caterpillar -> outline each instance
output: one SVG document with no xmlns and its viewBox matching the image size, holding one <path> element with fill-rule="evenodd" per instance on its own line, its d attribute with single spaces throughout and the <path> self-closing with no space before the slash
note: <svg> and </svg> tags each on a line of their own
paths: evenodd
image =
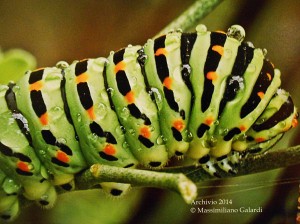
<svg viewBox="0 0 300 224">
<path fill-rule="evenodd" d="M 13 220 L 19 213 L 19 196 L 38 202 L 42 207 L 52 207 L 57 197 L 55 188 L 59 186 L 66 190 L 74 189 L 74 175 L 97 163 L 132 169 L 143 167 L 157 169 L 164 167 L 172 157 L 188 157 L 204 168 L 209 174 L 217 176 L 216 165 L 227 172 L 234 172 L 232 164 L 237 163 L 241 154 L 265 152 L 277 142 L 287 130 L 297 125 L 298 114 L 289 93 L 280 88 L 280 72 L 266 57 L 264 50 L 254 47 L 250 42 L 243 42 L 245 35 L 244 29 L 238 25 L 231 26 L 226 33 L 221 31 L 209 32 L 204 25 L 198 25 L 195 33 L 184 33 L 179 30 L 170 32 L 153 40 L 149 39 L 144 46 L 130 46 L 111 53 L 108 58 L 85 59 L 69 64 L 59 61 L 55 67 L 48 67 L 26 72 L 18 82 L 0 86 L 0 184 L 0 213 L 3 220 Z M 113 195 L 120 195 L 129 188 L 130 184 L 100 183 L 103 189 Z"/>
</svg>

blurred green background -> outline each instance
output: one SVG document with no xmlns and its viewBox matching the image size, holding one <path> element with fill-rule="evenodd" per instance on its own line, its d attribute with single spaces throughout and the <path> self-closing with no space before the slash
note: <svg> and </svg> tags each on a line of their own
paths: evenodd
<svg viewBox="0 0 300 224">
<path fill-rule="evenodd" d="M 111 50 L 116 50 L 129 44 L 144 44 L 147 39 L 152 37 L 195 1 L 189 0 L 124 0 L 96 1 L 92 0 L 80 1 L 67 0 L 63 1 L 13 0 L 8 1 L 0 0 L 0 45 L 3 51 L 13 48 L 21 48 L 30 52 L 35 56 L 40 67 L 53 66 L 57 61 L 64 60 L 70 63 L 74 60 L 92 57 L 107 56 Z M 226 214 L 219 213 L 203 214 L 189 212 L 192 205 L 186 205 L 180 197 L 174 193 L 156 189 L 134 189 L 122 199 L 112 199 L 97 190 L 92 190 L 67 194 L 60 196 L 55 207 L 50 210 L 43 210 L 34 205 L 23 210 L 21 216 L 13 223 L 34 224 L 93 223 L 97 224 L 124 223 L 205 223 L 295 223 L 298 192 L 298 182 L 292 180 L 300 176 L 300 166 L 294 166 L 283 169 L 238 178 L 200 183 L 200 197 L 205 197 L 216 200 L 221 199 L 232 199 L 232 205 L 227 205 L 228 208 L 250 207 L 255 208 L 262 207 L 263 213 L 248 213 Z M 300 105 L 300 87 L 299 83 L 300 75 L 300 0 L 294 0 L 280 1 L 276 0 L 225 0 L 212 13 L 200 22 L 206 25 L 209 30 L 226 30 L 231 24 L 240 24 L 246 29 L 246 40 L 251 40 L 256 47 L 268 49 L 268 56 L 282 72 L 282 86 L 292 94 L 296 105 Z M 288 133 L 285 137 L 276 147 L 280 148 L 293 145 L 300 144 L 299 128 Z M 1 72 L 0 76 L 2 80 L 5 75 Z M 15 77 L 5 77 L 6 81 Z M 205 208 L 211 207 L 206 204 Z"/>
</svg>

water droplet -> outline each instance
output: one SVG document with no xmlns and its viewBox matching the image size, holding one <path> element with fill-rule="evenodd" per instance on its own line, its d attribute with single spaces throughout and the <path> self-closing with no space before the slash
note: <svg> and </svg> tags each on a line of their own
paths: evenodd
<svg viewBox="0 0 300 224">
<path fill-rule="evenodd" d="M 265 56 L 266 56 L 268 51 L 266 51 L 268 50 L 264 48 L 263 50 L 262 48 L 262 52 L 265 58 Z"/>
<path fill-rule="evenodd" d="M 162 94 L 161 94 L 159 89 L 152 87 L 151 90 L 151 94 L 153 94 L 155 98 L 157 106 L 158 106 L 158 110 L 161 110 L 162 106 Z"/>
<path fill-rule="evenodd" d="M 88 136 L 89 141 L 95 142 L 98 141 L 98 135 L 94 133 L 90 133 Z"/>
<path fill-rule="evenodd" d="M 237 138 L 241 141 L 246 141 L 247 136 L 244 132 L 243 134 L 242 134 Z"/>
<path fill-rule="evenodd" d="M 257 121 L 258 124 L 260 124 L 264 122 L 265 120 L 265 118 L 259 118 Z"/>
<path fill-rule="evenodd" d="M 220 121 L 219 123 L 219 120 L 215 120 L 217 121 L 214 121 L 214 125 L 219 125 Z"/>
<path fill-rule="evenodd" d="M 53 108 L 54 111 L 59 112 L 63 110 L 61 107 L 57 106 Z"/>
<path fill-rule="evenodd" d="M 155 127 L 151 125 L 152 126 L 148 126 L 150 127 L 150 131 L 152 132 L 155 131 Z"/>
<path fill-rule="evenodd" d="M 134 46 L 132 44 L 128 44 L 127 48 L 132 48 Z"/>
<path fill-rule="evenodd" d="M 60 61 L 56 63 L 56 68 L 63 69 L 67 69 L 65 68 L 69 67 L 69 64 L 65 61 Z"/>
<path fill-rule="evenodd" d="M 245 31 L 243 27 L 239 25 L 233 25 L 228 29 L 227 34 L 227 36 L 235 39 L 241 42 L 244 40 L 246 33 L 245 35 Z"/>
<path fill-rule="evenodd" d="M 253 43 L 249 41 L 246 42 L 246 43 L 248 47 L 255 48 Z"/>
<path fill-rule="evenodd" d="M 181 28 L 177 28 L 176 31 L 176 32 L 181 33 L 183 33 L 183 30 Z"/>
<path fill-rule="evenodd" d="M 129 129 L 128 131 L 131 135 L 135 136 L 136 134 L 136 133 L 134 129 Z"/>
<path fill-rule="evenodd" d="M 156 139 L 156 143 L 159 145 L 162 145 L 164 142 L 162 136 L 160 136 Z"/>
<path fill-rule="evenodd" d="M 114 89 L 110 87 L 106 89 L 108 90 L 107 91 L 110 96 L 113 96 L 114 92 Z"/>
<path fill-rule="evenodd" d="M 216 145 L 217 141 L 217 140 L 214 136 L 210 136 L 209 139 L 209 145 L 212 147 Z"/>
<path fill-rule="evenodd" d="M 124 134 L 126 132 L 126 128 L 125 127 L 121 125 L 120 128 Z"/>
<path fill-rule="evenodd" d="M 191 131 L 187 130 L 186 129 L 186 133 L 187 139 L 186 140 L 187 142 L 191 142 L 193 139 L 193 135 Z"/>
<path fill-rule="evenodd" d="M 77 116 L 77 121 L 80 122 L 82 121 L 82 117 L 80 113 L 79 113 L 75 116 Z"/>
<path fill-rule="evenodd" d="M 129 117 L 130 113 L 130 112 L 127 106 L 126 106 L 124 107 L 123 107 L 120 114 L 121 118 L 126 119 Z"/>
<path fill-rule="evenodd" d="M 67 140 L 64 138 L 58 138 L 57 140 L 58 142 L 63 144 L 67 144 Z"/>
<path fill-rule="evenodd" d="M 280 124 L 280 128 L 284 129 L 286 127 L 286 123 L 287 122 L 283 121 L 278 124 Z"/>
<path fill-rule="evenodd" d="M 229 131 L 229 129 L 225 128 L 227 129 L 224 129 L 222 135 L 223 133 L 223 136 L 227 135 Z"/>
<path fill-rule="evenodd" d="M 149 44 L 153 43 L 155 41 L 152 39 L 148 39 L 147 42 Z"/>
<path fill-rule="evenodd" d="M 144 48 L 142 48 L 137 51 L 138 55 L 138 59 L 137 57 L 138 62 L 142 65 L 144 65 L 147 59 L 147 56 L 144 51 Z"/>
<path fill-rule="evenodd" d="M 129 145 L 125 140 L 122 145 L 123 148 L 125 149 L 129 149 Z"/>
<path fill-rule="evenodd" d="M 97 115 L 97 118 L 102 119 L 104 119 L 105 118 L 107 114 L 107 110 L 106 105 L 105 105 L 102 103 L 98 103 L 95 108 L 97 109 L 95 110 Z"/>
<path fill-rule="evenodd" d="M 175 97 L 175 102 L 179 103 L 180 102 L 180 98 L 178 96 L 176 99 Z"/>
<path fill-rule="evenodd" d="M 12 89 L 15 94 L 17 94 L 20 90 L 20 86 L 16 85 L 15 86 L 14 85 Z"/>
<path fill-rule="evenodd" d="M 190 78 L 189 77 L 191 73 L 191 66 L 188 64 L 183 64 L 181 69 L 183 76 L 184 79 Z"/>
<path fill-rule="evenodd" d="M 125 131 L 123 126 L 117 126 L 115 129 L 116 133 L 120 136 L 120 135 L 124 135 Z"/>
<path fill-rule="evenodd" d="M 207 32 L 207 27 L 205 25 L 201 24 L 200 24 L 196 27 L 196 32 L 197 30 L 198 34 L 203 34 Z"/>
</svg>

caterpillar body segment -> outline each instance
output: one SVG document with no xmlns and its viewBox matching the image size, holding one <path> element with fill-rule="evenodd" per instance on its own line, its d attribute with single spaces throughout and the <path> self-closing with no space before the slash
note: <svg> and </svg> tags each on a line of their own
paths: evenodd
<svg viewBox="0 0 300 224">
<path fill-rule="evenodd" d="M 16 184 L 6 185 L 5 191 L 17 191 L 13 188 L 17 186 L 23 187 L 23 195 L 30 200 L 36 200 L 42 205 L 51 207 L 53 205 L 56 198 L 56 192 L 52 183 L 47 180 L 49 175 L 37 156 L 32 144 L 27 122 L 26 118 L 17 110 L 15 110 L 16 106 L 14 95 L 11 88 L 7 86 L 1 85 L 0 90 L 0 120 L 1 124 L 7 124 L 7 126 L 1 125 L 0 128 L 0 154 L 1 170 L 12 179 L 10 180 Z M 6 104 L 8 100 L 11 104 Z M 13 189 L 9 189 L 11 185 Z"/>
<path fill-rule="evenodd" d="M 12 219 L 18 212 L 18 196 L 22 195 L 30 200 L 34 200 L 43 206 L 50 207 L 54 204 L 56 197 L 55 186 L 60 185 L 63 189 L 70 190 L 74 188 L 74 175 L 96 163 L 134 169 L 140 166 L 151 168 L 163 168 L 172 156 L 192 158 L 212 175 L 217 175 L 216 165 L 227 172 L 233 172 L 232 164 L 238 163 L 241 155 L 247 153 L 261 153 L 271 147 L 292 127 L 297 126 L 297 111 L 289 94 L 280 88 L 280 73 L 265 57 L 264 51 L 244 42 L 245 33 L 242 27 L 234 25 L 226 32 L 209 32 L 204 25 L 199 25 L 194 33 L 185 33 L 174 31 L 153 40 L 149 40 L 144 46 L 129 46 L 110 54 L 108 58 L 87 59 L 73 62 L 71 65 L 61 62 L 52 68 L 45 68 L 27 72 L 17 83 L 0 86 L 0 160 L 0 213 L 3 219 Z M 100 183 L 104 191 L 116 196 L 130 188 L 130 184 L 112 183 Z"/>
<path fill-rule="evenodd" d="M 169 158 L 175 155 L 180 156 L 187 152 L 189 145 L 189 137 L 188 126 L 191 103 L 191 92 L 188 86 L 185 82 L 183 75 L 189 75 L 182 73 L 187 72 L 183 65 L 188 66 L 188 63 L 183 64 L 183 59 L 181 53 L 181 32 L 171 32 L 168 34 L 160 37 L 154 40 L 148 40 L 144 47 L 144 53 L 147 58 L 143 66 L 147 81 L 154 96 L 158 111 L 158 117 L 161 124 L 161 128 L 165 143 L 168 150 Z"/>
<path fill-rule="evenodd" d="M 133 168 L 139 163 L 132 154 L 125 140 L 124 130 L 120 123 L 117 115 L 111 104 L 107 91 L 105 76 L 105 67 L 107 60 L 104 58 L 98 58 L 75 62 L 64 70 L 67 82 L 65 87 L 67 100 L 69 107 L 72 119 L 78 135 L 81 148 L 85 158 L 89 166 L 98 163 L 127 168 Z M 120 194 L 129 189 L 130 185 L 126 184 L 101 183 L 102 189 L 107 192 L 115 196 Z"/>
<path fill-rule="evenodd" d="M 141 67 L 137 60 L 139 56 L 138 51 L 142 48 L 139 46 L 130 46 L 112 54 L 108 58 L 108 62 L 106 71 L 107 85 L 109 85 L 111 98 L 121 123 L 126 129 L 125 135 L 130 148 L 135 157 L 139 160 L 141 164 L 147 167 L 163 167 L 167 162 L 168 156 L 166 147 L 161 139 L 161 127 L 158 115 L 158 111 L 156 106 L 147 90 L 147 87 L 145 83 L 145 78 L 142 73 Z"/>
<path fill-rule="evenodd" d="M 191 132 L 194 137 L 191 143 L 189 155 L 195 159 L 199 159 L 205 156 L 209 153 L 214 157 L 219 157 L 228 154 L 232 147 L 225 147 L 214 150 L 214 146 L 217 140 L 214 133 L 220 122 L 219 119 L 221 101 L 224 95 L 226 85 L 226 81 L 231 74 L 232 67 L 233 67 L 240 41 L 233 38 L 229 38 L 225 33 L 217 32 L 209 32 L 199 29 L 197 35 L 197 39 L 194 44 L 194 47 L 191 53 L 191 59 L 190 61 L 192 69 L 191 76 L 191 81 L 194 91 L 194 102 L 191 115 L 191 120 L 196 121 L 190 123 L 189 127 Z M 197 52 L 201 51 L 200 59 L 197 56 Z"/>
<path fill-rule="evenodd" d="M 258 151 L 263 152 L 269 148 L 277 142 L 283 135 L 283 131 L 285 132 L 291 128 L 296 127 L 298 123 L 297 118 L 297 112 L 295 107 L 289 94 L 285 90 L 281 89 L 277 89 L 276 93 L 273 96 L 268 105 L 263 112 L 256 121 L 247 132 L 247 136 L 244 142 L 247 142 L 248 146 L 250 152 L 254 150 L 258 153 Z M 236 150 L 239 148 L 232 147 Z"/>
<path fill-rule="evenodd" d="M 106 61 L 103 57 L 102 58 L 94 59 L 85 60 L 73 63 L 71 66 L 65 69 L 66 87 L 66 96 L 71 114 L 72 120 L 77 131 L 81 148 L 85 158 L 89 165 L 99 163 L 122 167 L 135 167 L 138 163 L 127 146 L 126 147 L 125 137 L 117 115 L 111 106 L 105 84 L 104 76 L 103 74 Z"/>
<path fill-rule="evenodd" d="M 27 72 L 23 78 L 19 80 L 15 89 L 15 93 L 17 106 L 21 112 L 28 120 L 28 124 L 32 138 L 34 147 L 39 158 L 43 163 L 49 173 L 54 176 L 54 180 L 57 185 L 65 184 L 72 181 L 74 174 L 86 167 L 85 159 L 82 155 L 73 125 L 68 118 L 65 109 L 65 104 L 61 89 L 64 82 L 61 68 L 49 68 L 41 69 L 31 72 Z"/>
</svg>

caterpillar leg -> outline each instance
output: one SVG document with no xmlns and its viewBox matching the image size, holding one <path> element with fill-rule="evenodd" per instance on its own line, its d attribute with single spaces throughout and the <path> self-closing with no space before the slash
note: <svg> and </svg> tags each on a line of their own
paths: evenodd
<svg viewBox="0 0 300 224">
<path fill-rule="evenodd" d="M 18 196 L 20 189 L 13 179 L 8 178 L 5 173 L 1 170 L 0 171 L 0 218 L 5 221 L 11 221 L 15 219 L 18 215 L 19 211 L 19 200 Z"/>
<path fill-rule="evenodd" d="M 19 212 L 19 202 L 18 195 L 7 195 L 4 191 L 0 191 L 0 218 L 4 221 L 12 221 L 18 216 Z"/>
<path fill-rule="evenodd" d="M 105 192 L 110 195 L 115 197 L 119 197 L 124 195 L 130 190 L 131 186 L 130 184 L 117 183 L 113 182 L 101 182 L 101 184 L 100 184 L 104 192 Z"/>
</svg>

